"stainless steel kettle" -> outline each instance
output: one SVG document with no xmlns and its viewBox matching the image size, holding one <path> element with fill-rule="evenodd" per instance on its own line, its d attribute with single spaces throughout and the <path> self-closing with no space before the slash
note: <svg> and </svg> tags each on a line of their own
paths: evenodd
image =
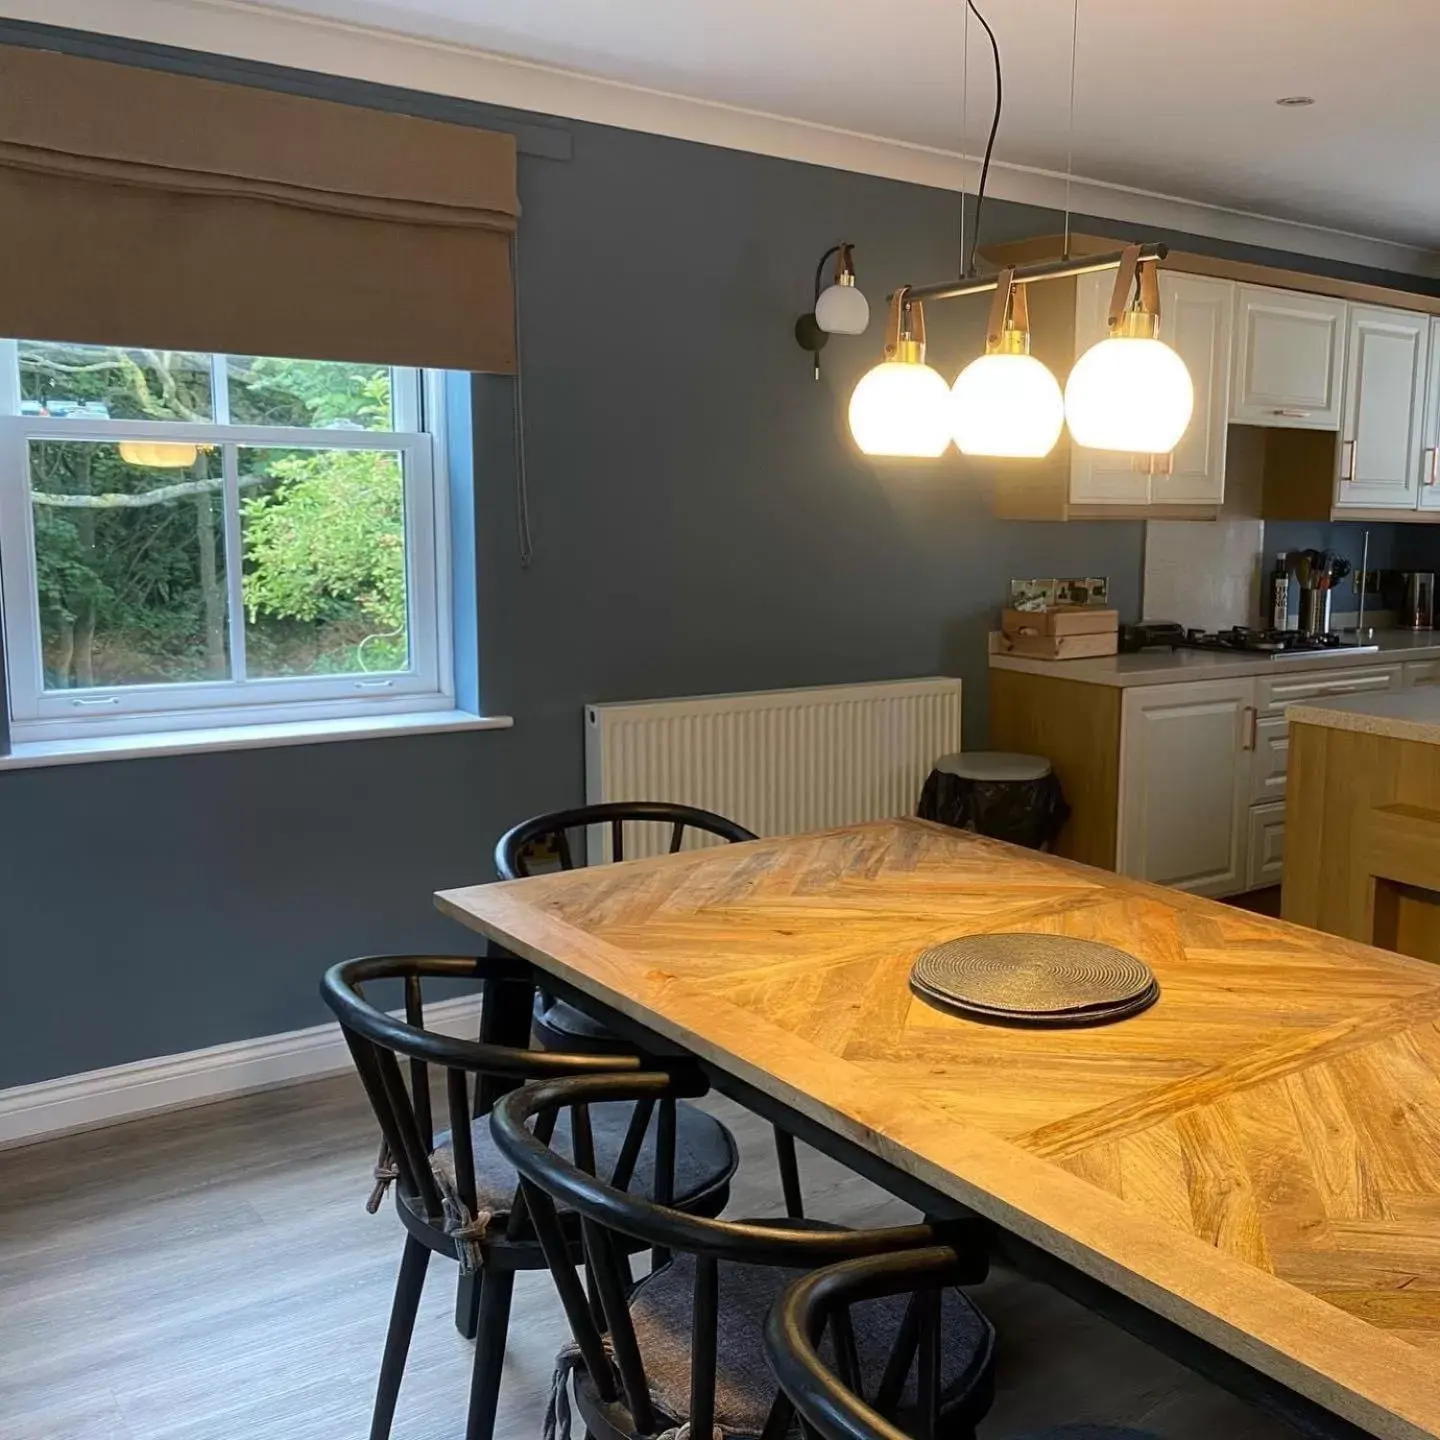
<svg viewBox="0 0 1440 1440">
<path fill-rule="evenodd" d="M 1413 630 L 1421 631 L 1434 629 L 1434 600 L 1435 572 L 1404 572 L 1404 607 L 1402 613 L 1402 623 Z"/>
</svg>

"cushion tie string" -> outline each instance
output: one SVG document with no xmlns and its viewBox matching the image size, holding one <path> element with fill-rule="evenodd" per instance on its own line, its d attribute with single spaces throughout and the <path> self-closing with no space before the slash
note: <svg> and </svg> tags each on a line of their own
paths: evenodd
<svg viewBox="0 0 1440 1440">
<path fill-rule="evenodd" d="M 368 1213 L 373 1214 L 377 1213 L 389 1187 L 398 1177 L 398 1171 L 387 1141 L 382 1139 L 376 1163 L 373 1169 L 374 1184 L 365 1207 Z"/>
</svg>

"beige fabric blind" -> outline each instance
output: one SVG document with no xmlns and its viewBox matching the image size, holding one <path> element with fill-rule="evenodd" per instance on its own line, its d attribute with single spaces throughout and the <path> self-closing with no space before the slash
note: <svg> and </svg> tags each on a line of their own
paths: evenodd
<svg viewBox="0 0 1440 1440">
<path fill-rule="evenodd" d="M 510 244 L 518 212 L 514 137 L 466 127 L 54 53 L 0 45 L 0 334 L 39 339 L 502 371 L 515 366 Z"/>
</svg>

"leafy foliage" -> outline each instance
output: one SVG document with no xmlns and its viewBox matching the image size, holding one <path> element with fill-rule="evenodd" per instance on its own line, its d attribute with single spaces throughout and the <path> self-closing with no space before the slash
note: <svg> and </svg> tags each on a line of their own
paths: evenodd
<svg viewBox="0 0 1440 1440">
<path fill-rule="evenodd" d="M 129 465 L 113 443 L 48 439 L 32 442 L 30 457 L 39 603 L 48 687 L 188 681 L 229 675 L 220 455 L 202 450 L 185 470 Z M 393 669 L 407 660 L 403 488 L 395 452 L 320 449 L 242 451 L 242 574 L 249 674 L 298 675 Z M 91 418 L 131 418 L 204 423 L 214 416 L 209 357 L 172 352 L 21 342 L 21 393 L 27 411 Z M 391 376 L 385 367 L 230 356 L 226 362 L 230 416 L 235 423 L 305 427 L 318 432 L 391 429 Z M 182 496 L 146 502 L 140 496 L 189 481 Z M 98 508 L 53 504 L 60 496 L 98 496 Z"/>
</svg>

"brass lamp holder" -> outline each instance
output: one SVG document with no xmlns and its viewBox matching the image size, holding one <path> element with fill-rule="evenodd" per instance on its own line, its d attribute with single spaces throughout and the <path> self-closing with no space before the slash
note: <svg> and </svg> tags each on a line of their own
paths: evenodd
<svg viewBox="0 0 1440 1440">
<path fill-rule="evenodd" d="M 926 352 L 925 316 L 922 304 L 910 298 L 910 287 L 900 287 L 890 298 L 883 351 L 884 361 L 923 365 Z"/>
<path fill-rule="evenodd" d="M 1158 338 L 1160 325 L 1160 306 L 1157 267 L 1154 260 L 1142 260 L 1140 246 L 1130 246 L 1121 252 L 1107 317 L 1108 330 L 1112 338 Z"/>
</svg>

